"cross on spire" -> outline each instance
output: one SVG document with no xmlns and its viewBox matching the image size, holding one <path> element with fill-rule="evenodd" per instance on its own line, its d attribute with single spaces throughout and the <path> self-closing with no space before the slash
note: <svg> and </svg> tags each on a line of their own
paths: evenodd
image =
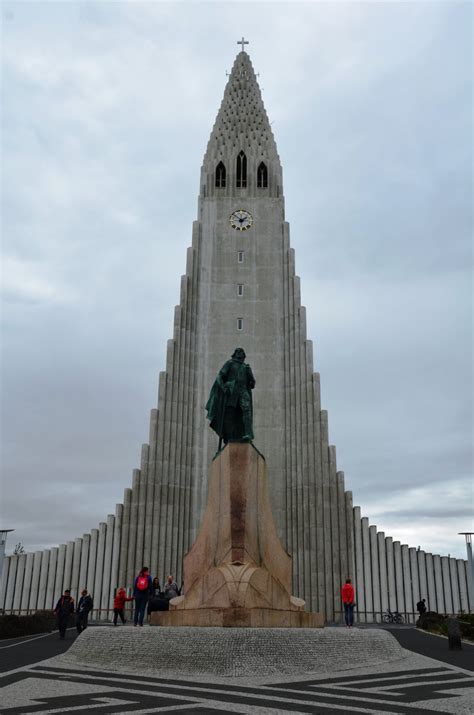
<svg viewBox="0 0 474 715">
<path fill-rule="evenodd" d="M 249 44 L 249 41 L 246 41 L 243 36 L 242 39 L 239 41 L 237 41 L 237 45 L 238 44 L 242 45 L 242 47 L 241 51 L 243 52 L 244 50 L 244 46 L 245 44 Z"/>
</svg>

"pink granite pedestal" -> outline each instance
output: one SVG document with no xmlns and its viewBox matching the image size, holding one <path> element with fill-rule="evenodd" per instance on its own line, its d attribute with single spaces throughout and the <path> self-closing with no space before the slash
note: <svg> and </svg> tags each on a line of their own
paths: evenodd
<svg viewBox="0 0 474 715">
<path fill-rule="evenodd" d="M 151 613 L 151 624 L 167 626 L 306 628 L 323 627 L 324 621 L 322 614 L 305 612 L 305 601 L 291 595 L 292 561 L 279 540 L 273 518 L 268 493 L 265 460 L 252 444 L 230 443 L 211 463 L 207 505 L 199 534 L 193 546 L 184 559 L 184 595 L 171 600 L 169 611 Z"/>
</svg>

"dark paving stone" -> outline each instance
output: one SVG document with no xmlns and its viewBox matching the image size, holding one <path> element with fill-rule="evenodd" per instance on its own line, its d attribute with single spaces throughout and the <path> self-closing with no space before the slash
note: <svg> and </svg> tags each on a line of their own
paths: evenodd
<svg viewBox="0 0 474 715">
<path fill-rule="evenodd" d="M 449 651 L 448 646 L 448 640 L 437 636 L 422 632 L 414 627 L 410 628 L 388 628 L 389 632 L 397 639 L 401 646 L 411 651 L 467 670 L 474 671 L 474 644 L 462 643 L 463 651 Z"/>
</svg>

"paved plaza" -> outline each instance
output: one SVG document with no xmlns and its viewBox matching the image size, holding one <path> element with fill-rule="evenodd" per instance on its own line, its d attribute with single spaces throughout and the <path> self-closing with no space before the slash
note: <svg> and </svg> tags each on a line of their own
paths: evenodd
<svg viewBox="0 0 474 715">
<path fill-rule="evenodd" d="M 341 668 L 335 668 L 337 654 L 333 652 L 328 658 L 326 669 L 319 664 L 313 671 L 307 666 L 297 675 L 289 673 L 259 676 L 258 658 L 254 657 L 254 672 L 245 676 L 227 677 L 208 674 L 194 675 L 155 671 L 152 654 L 147 668 L 145 658 L 138 663 L 128 663 L 125 651 L 122 664 L 104 667 L 78 664 L 73 652 L 80 650 L 80 638 L 68 652 L 6 672 L 1 678 L 1 713 L 7 715 L 77 712 L 98 713 L 244 713 L 454 713 L 473 713 L 474 707 L 473 646 L 465 644 L 462 652 L 455 655 L 465 668 L 401 648 L 391 651 L 389 662 L 364 664 L 355 657 L 352 667 L 347 667 L 347 653 L 352 651 L 351 639 L 364 639 L 362 629 L 325 629 L 327 639 L 332 631 L 338 630 L 337 647 L 341 649 Z M 204 654 L 207 662 L 199 665 L 203 655 L 190 641 L 191 658 L 196 664 L 196 670 L 220 670 L 208 654 Z M 425 644 L 424 653 L 443 645 L 449 661 L 447 640 L 420 633 L 420 642 Z M 145 654 L 150 631 L 155 630 L 145 627 L 136 633 L 143 636 Z M 418 633 L 410 628 L 399 640 L 414 638 Z M 6 644 L 0 645 L 0 655 L 6 653 Z M 124 627 L 121 636 L 126 637 L 128 629 Z M 362 650 L 361 660 L 366 659 Z"/>
</svg>

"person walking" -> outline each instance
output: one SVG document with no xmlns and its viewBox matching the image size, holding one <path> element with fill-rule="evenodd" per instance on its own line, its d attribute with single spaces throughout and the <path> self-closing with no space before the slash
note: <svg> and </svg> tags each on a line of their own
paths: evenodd
<svg viewBox="0 0 474 715">
<path fill-rule="evenodd" d="M 74 601 L 70 595 L 71 591 L 67 588 L 59 599 L 55 607 L 54 612 L 56 614 L 60 639 L 64 639 L 70 615 L 74 613 Z"/>
<path fill-rule="evenodd" d="M 116 627 L 119 616 L 123 624 L 127 623 L 125 618 L 124 613 L 125 603 L 129 602 L 134 600 L 133 596 L 127 597 L 126 594 L 125 588 L 121 587 L 117 590 L 114 600 L 113 610 L 114 611 L 113 623 Z"/>
<path fill-rule="evenodd" d="M 341 594 L 344 608 L 345 622 L 347 628 L 352 628 L 353 624 L 354 597 L 354 589 L 351 582 L 351 578 L 347 578 L 345 583 L 341 590 Z"/>
<path fill-rule="evenodd" d="M 76 627 L 79 634 L 87 628 L 88 622 L 88 616 L 91 611 L 93 607 L 93 600 L 91 596 L 85 588 L 81 591 L 81 597 L 77 605 L 76 612 Z"/>
<path fill-rule="evenodd" d="M 424 615 L 425 612 L 426 614 L 427 609 L 426 605 L 426 601 L 427 600 L 423 599 L 416 604 L 416 607 L 420 617 Z"/>
<path fill-rule="evenodd" d="M 143 567 L 137 576 L 134 581 L 134 591 L 133 596 L 135 600 L 134 626 L 143 626 L 143 622 L 146 608 L 152 591 L 152 581 L 148 567 Z"/>
</svg>

